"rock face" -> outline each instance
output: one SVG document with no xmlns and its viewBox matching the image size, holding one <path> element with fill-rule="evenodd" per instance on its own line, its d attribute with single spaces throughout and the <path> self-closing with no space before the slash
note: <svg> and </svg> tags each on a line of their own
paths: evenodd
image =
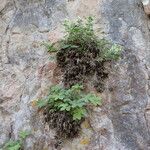
<svg viewBox="0 0 150 150">
<path fill-rule="evenodd" d="M 147 15 L 150 15 L 150 0 L 142 0 L 143 6 L 144 6 L 144 10 Z"/>
<path fill-rule="evenodd" d="M 30 130 L 32 135 L 27 138 L 25 142 L 25 150 L 42 150 L 46 149 L 50 150 L 54 150 L 54 131 L 51 131 L 43 122 L 42 115 L 38 114 L 35 105 L 35 100 L 46 95 L 48 87 L 53 84 L 61 81 L 61 75 L 56 66 L 55 60 L 52 55 L 50 60 L 49 55 L 41 44 L 43 41 L 52 40 L 57 40 L 62 37 L 63 33 L 60 33 L 61 29 L 61 23 L 65 18 L 74 19 L 79 15 L 82 19 L 86 16 L 92 15 L 96 16 L 95 28 L 98 35 L 106 37 L 111 40 L 124 46 L 125 48 L 120 61 L 112 64 L 112 69 L 109 78 L 106 82 L 107 88 L 112 90 L 106 90 L 102 95 L 104 100 L 102 107 L 94 109 L 91 113 L 88 121 L 83 123 L 83 133 L 80 137 L 72 141 L 68 141 L 64 144 L 62 149 L 67 150 L 82 150 L 86 149 L 93 150 L 146 150 L 150 149 L 150 63 L 150 20 L 144 12 L 142 4 L 140 0 L 80 0 L 69 1 L 61 0 L 0 0 L 0 146 L 10 139 L 17 139 L 19 131 L 24 130 Z"/>
</svg>

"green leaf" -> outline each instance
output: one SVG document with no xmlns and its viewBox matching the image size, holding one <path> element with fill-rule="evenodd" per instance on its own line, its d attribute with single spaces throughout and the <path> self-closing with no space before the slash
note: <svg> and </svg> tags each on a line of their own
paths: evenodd
<svg viewBox="0 0 150 150">
<path fill-rule="evenodd" d="M 64 44 L 62 47 L 62 49 L 73 48 L 78 48 L 79 46 L 68 44 Z"/>
<path fill-rule="evenodd" d="M 81 120 L 84 116 L 85 118 L 86 112 L 87 112 L 85 108 L 76 108 L 73 112 L 73 120 Z"/>
<path fill-rule="evenodd" d="M 38 100 L 37 102 L 37 106 L 40 108 L 45 107 L 47 104 L 48 103 L 47 100 Z"/>
<path fill-rule="evenodd" d="M 80 96 L 81 92 L 83 89 L 83 85 L 77 84 L 75 84 L 75 85 L 71 87 L 70 91 L 73 96 L 81 97 Z"/>
<path fill-rule="evenodd" d="M 56 85 L 51 87 L 50 92 L 51 92 L 58 93 L 62 91 L 62 87 L 58 86 L 60 85 Z M 50 93 L 50 94 L 51 94 L 52 93 Z"/>
<path fill-rule="evenodd" d="M 20 150 L 21 146 L 20 142 L 18 141 L 13 141 L 11 140 L 7 142 L 4 146 L 4 150 Z"/>
<path fill-rule="evenodd" d="M 86 94 L 82 91 L 83 87 L 82 85 L 78 84 L 76 84 L 69 89 L 65 89 L 62 87 L 58 85 L 51 87 L 50 92 L 47 98 L 43 101 L 39 101 L 39 105 L 40 107 L 44 107 L 48 108 L 47 106 L 49 106 L 49 110 L 50 108 L 49 112 L 59 111 L 63 111 L 68 113 L 72 116 L 74 120 L 79 120 L 86 116 L 86 105 L 90 104 L 95 105 L 95 106 L 100 105 L 101 99 L 101 98 L 96 96 L 96 95 L 89 93 L 90 94 Z"/>
<path fill-rule="evenodd" d="M 61 93 L 57 93 L 59 94 L 55 96 L 55 101 L 56 99 L 61 100 L 65 99 L 65 95 L 64 91 L 59 92 Z"/>
<path fill-rule="evenodd" d="M 115 44 L 111 44 L 111 47 L 110 48 L 106 48 L 106 50 L 104 52 L 103 56 L 105 60 L 118 60 L 120 58 L 122 50 L 122 47 L 119 45 Z"/>
<path fill-rule="evenodd" d="M 11 147 L 8 147 L 8 150 L 20 150 L 21 146 L 18 142 L 17 144 Z"/>
<path fill-rule="evenodd" d="M 66 108 L 66 111 L 70 111 L 71 110 L 70 106 Z"/>
<path fill-rule="evenodd" d="M 62 111 L 67 110 L 65 111 L 70 111 L 70 106 L 66 103 L 59 105 L 60 110 Z"/>
<path fill-rule="evenodd" d="M 101 98 L 96 96 L 97 95 L 91 94 L 87 94 L 89 95 L 85 95 L 87 96 L 84 98 L 86 103 L 87 102 L 88 102 L 96 106 L 101 104 Z"/>
<path fill-rule="evenodd" d="M 70 103 L 72 108 L 81 107 L 83 107 L 85 104 L 84 100 L 83 102 L 82 99 L 78 99 L 80 100 L 72 101 Z"/>
</svg>

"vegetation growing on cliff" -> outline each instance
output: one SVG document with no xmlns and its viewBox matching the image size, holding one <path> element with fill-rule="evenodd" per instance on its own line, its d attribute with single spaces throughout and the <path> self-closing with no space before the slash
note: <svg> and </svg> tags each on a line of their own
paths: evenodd
<svg viewBox="0 0 150 150">
<path fill-rule="evenodd" d="M 19 134 L 19 139 L 17 140 L 10 140 L 4 145 L 3 150 L 23 150 L 23 143 L 24 141 L 27 137 L 28 136 L 30 135 L 30 132 L 25 131 L 21 131 Z"/>
<path fill-rule="evenodd" d="M 86 106 L 88 105 L 92 105 L 96 106 L 101 104 L 101 98 L 91 93 L 87 94 L 82 91 L 83 90 L 83 86 L 77 84 L 68 89 L 65 89 L 57 85 L 52 87 L 47 97 L 43 100 L 39 100 L 37 104 L 39 108 L 44 108 L 45 121 L 48 122 L 50 127 L 56 129 L 57 135 L 60 138 L 72 138 L 78 135 L 78 134 L 80 130 L 80 125 L 86 116 L 88 111 Z"/>
<path fill-rule="evenodd" d="M 118 60 L 120 57 L 121 52 L 121 48 L 118 44 L 114 44 L 104 39 L 99 39 L 95 34 L 93 27 L 93 18 L 89 17 L 86 21 L 87 22 L 83 22 L 80 18 L 77 22 L 72 22 L 66 21 L 64 22 L 64 26 L 66 34 L 62 40 L 57 43 L 52 43 L 45 46 L 47 47 L 49 52 L 53 52 L 57 50 L 57 52 L 56 56 L 58 65 L 61 69 L 63 73 L 63 81 L 65 85 L 65 87 L 70 87 L 78 83 L 84 84 L 91 76 L 95 75 L 94 87 L 96 88 L 98 92 L 103 92 L 105 88 L 104 84 L 104 80 L 108 77 L 108 72 L 105 68 L 104 63 L 110 61 L 114 60 Z"/>
<path fill-rule="evenodd" d="M 104 39 L 100 39 L 95 35 L 93 27 L 93 18 L 89 17 L 84 23 L 80 18 L 77 22 L 73 22 L 65 21 L 64 26 L 66 34 L 62 40 L 56 43 L 49 44 L 45 44 L 49 52 L 56 52 L 57 64 L 60 67 L 63 74 L 63 79 L 64 87 L 56 86 L 52 87 L 50 91 L 48 96 L 44 99 L 38 101 L 39 108 L 44 110 L 45 121 L 48 123 L 50 127 L 55 129 L 58 138 L 71 138 L 75 137 L 79 134 L 81 122 L 85 119 L 88 110 L 87 107 L 89 105 L 94 105 L 96 106 L 100 104 L 101 98 L 93 94 L 87 94 L 83 92 L 83 87 L 88 79 L 95 76 L 94 86 L 98 92 L 102 92 L 105 88 L 104 84 L 104 80 L 108 77 L 108 72 L 105 68 L 105 62 L 109 62 L 113 60 L 118 60 L 120 56 L 121 52 L 121 48 L 118 44 L 114 44 Z"/>
</svg>

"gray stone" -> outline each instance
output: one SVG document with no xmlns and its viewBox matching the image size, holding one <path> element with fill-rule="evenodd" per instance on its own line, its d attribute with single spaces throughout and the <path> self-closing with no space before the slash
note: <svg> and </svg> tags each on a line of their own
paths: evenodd
<svg viewBox="0 0 150 150">
<path fill-rule="evenodd" d="M 20 131 L 25 130 L 31 131 L 31 135 L 25 140 L 25 150 L 41 150 L 43 149 L 54 150 L 54 138 L 55 132 L 50 129 L 43 121 L 42 113 L 37 111 L 35 104 L 37 99 L 45 96 L 49 87 L 61 81 L 61 75 L 56 65 L 55 59 L 49 60 L 49 55 L 41 44 L 44 41 L 58 41 L 63 35 L 61 23 L 64 19 L 68 18 L 74 20 L 78 16 L 83 18 L 92 14 L 96 17 L 95 26 L 96 34 L 101 37 L 105 37 L 125 47 L 120 60 L 111 64 L 110 76 L 106 83 L 108 89 L 101 95 L 103 98 L 103 107 L 95 108 L 89 115 L 88 121 L 82 124 L 82 135 L 72 141 L 66 141 L 63 145 L 62 150 L 104 150 L 146 150 L 150 149 L 150 94 L 149 96 L 150 82 L 150 20 L 144 11 L 140 0 L 79 0 L 70 1 L 60 0 L 0 0 L 0 97 L 0 146 L 10 139 L 17 139 Z M 113 91 L 109 91 L 110 87 Z"/>
<path fill-rule="evenodd" d="M 148 0 L 142 0 L 143 6 L 144 6 L 144 10 L 147 15 L 150 15 L 150 1 Z"/>
</svg>

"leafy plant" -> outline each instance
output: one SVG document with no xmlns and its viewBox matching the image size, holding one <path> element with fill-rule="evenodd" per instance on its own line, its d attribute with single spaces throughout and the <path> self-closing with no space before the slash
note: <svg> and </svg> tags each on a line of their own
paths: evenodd
<svg viewBox="0 0 150 150">
<path fill-rule="evenodd" d="M 64 45 L 69 45 L 67 44 L 77 46 L 77 50 L 84 51 L 88 50 L 88 46 L 89 46 L 94 43 L 96 44 L 97 40 L 97 39 L 94 33 L 93 26 L 93 19 L 92 17 L 88 17 L 85 23 L 80 19 L 79 18 L 77 22 L 70 22 L 66 20 L 63 25 L 64 25 L 65 30 L 66 34 L 63 41 Z"/>
<path fill-rule="evenodd" d="M 63 73 L 64 73 L 63 77 L 63 81 L 66 87 L 70 87 L 76 83 L 80 83 L 84 84 L 85 80 L 87 77 L 91 77 L 92 75 L 96 74 L 96 81 L 94 81 L 94 86 L 98 92 L 102 92 L 105 90 L 104 81 L 108 76 L 108 74 L 106 70 L 105 69 L 104 62 L 109 61 L 109 62 L 113 60 L 116 61 L 120 58 L 122 50 L 122 49 L 121 45 L 115 44 L 105 39 L 101 39 L 97 36 L 96 35 L 94 31 L 94 20 L 92 17 L 88 17 L 85 21 L 79 19 L 75 22 L 65 20 L 64 24 L 65 34 L 64 38 L 56 43 L 48 44 L 45 45 L 47 48 L 49 52 L 57 52 L 56 54 L 56 58 L 58 66 L 61 68 Z"/>
<path fill-rule="evenodd" d="M 121 56 L 122 48 L 121 46 L 117 44 L 113 44 L 109 42 L 109 41 L 105 39 L 101 39 L 99 44 L 100 44 L 102 48 L 101 59 L 103 61 L 109 61 L 113 60 L 117 61 L 120 57 Z"/>
<path fill-rule="evenodd" d="M 66 89 L 58 85 L 54 86 L 51 87 L 48 96 L 44 99 L 37 101 L 37 106 L 41 109 L 43 109 L 43 113 L 45 118 L 45 121 L 49 124 L 50 128 L 54 128 L 56 132 L 56 136 L 58 139 L 65 138 L 72 138 L 76 137 L 79 133 L 80 129 L 80 125 L 86 116 L 88 111 L 87 106 L 88 105 L 92 105 L 96 106 L 101 104 L 101 98 L 91 93 L 87 94 L 83 91 L 83 86 L 79 84 L 77 84 L 68 89 Z"/>
<path fill-rule="evenodd" d="M 99 39 L 96 35 L 94 31 L 94 21 L 92 17 L 88 17 L 85 21 L 79 19 L 75 22 L 71 22 L 66 20 L 63 25 L 66 33 L 62 40 L 51 44 L 46 46 L 49 52 L 57 52 L 56 57 L 57 63 L 63 73 L 63 78 L 64 88 L 57 85 L 52 87 L 47 97 L 37 102 L 38 107 L 43 110 L 44 117 L 46 122 L 49 123 L 49 126 L 55 129 L 58 137 L 72 138 L 79 133 L 80 125 L 82 121 L 87 115 L 88 109 L 88 105 L 96 106 L 101 104 L 101 98 L 91 93 L 86 94 L 83 90 L 83 86 L 78 83 L 84 84 L 87 80 L 94 76 L 94 86 L 98 92 L 103 92 L 105 88 L 104 87 L 104 81 L 108 76 L 108 72 L 105 67 L 105 62 L 107 61 L 118 60 L 120 57 L 122 49 L 119 45 L 113 43 L 105 39 Z"/>
<path fill-rule="evenodd" d="M 87 18 L 87 19 L 84 23 L 83 20 L 79 19 L 75 22 L 71 22 L 67 20 L 65 20 L 63 25 L 66 33 L 64 37 L 65 38 L 60 41 L 58 41 L 59 47 L 58 51 L 62 49 L 71 50 L 69 49 L 74 49 L 77 51 L 86 52 L 88 51 L 93 52 L 96 48 L 97 56 L 97 57 L 101 58 L 102 62 L 104 60 L 115 60 L 119 59 L 122 49 L 122 47 L 116 44 L 114 44 L 109 41 L 105 39 L 100 39 L 95 35 L 94 28 L 94 20 L 91 16 Z M 45 46 L 47 47 L 47 48 L 50 52 L 57 51 L 55 47 L 54 49 L 54 45 L 57 43 L 53 43 Z"/>
<path fill-rule="evenodd" d="M 66 33 L 63 39 L 55 43 L 43 43 L 43 45 L 47 48 L 48 52 L 59 52 L 59 50 L 65 49 L 67 50 L 74 49 L 77 51 L 85 52 L 90 51 L 91 53 L 93 49 L 94 52 L 95 48 L 97 52 L 97 56 L 101 61 L 114 60 L 118 60 L 121 54 L 122 48 L 120 45 L 114 44 L 109 41 L 105 39 L 100 39 L 95 35 L 94 28 L 94 20 L 91 16 L 87 18 L 87 19 L 84 23 L 83 20 L 79 19 L 75 22 L 71 22 L 67 20 L 64 21 L 63 25 Z M 58 46 L 56 48 L 56 44 L 60 46 Z"/>
<path fill-rule="evenodd" d="M 98 92 L 103 92 L 105 88 L 104 85 L 104 81 L 108 76 L 108 72 L 107 74 L 105 69 L 104 62 L 109 61 L 115 60 L 115 61 L 119 59 L 121 55 L 122 47 L 109 41 L 105 39 L 101 39 L 97 36 L 96 35 L 94 31 L 94 21 L 92 17 L 88 17 L 85 21 L 79 19 L 75 22 L 71 22 L 66 20 L 64 23 L 65 33 L 64 39 L 58 42 L 59 47 L 58 45 L 57 49 L 58 49 L 56 56 L 57 61 L 58 65 L 62 70 L 64 74 L 63 79 L 63 81 L 66 87 L 70 87 L 76 83 L 80 83 L 84 84 L 85 80 L 87 77 L 91 77 L 92 75 L 96 74 L 96 81 L 94 82 L 94 86 Z"/>
<path fill-rule="evenodd" d="M 48 52 L 57 52 L 57 50 L 54 45 L 56 44 L 54 43 L 42 43 L 42 46 L 43 44 L 46 48 Z"/>
<path fill-rule="evenodd" d="M 20 142 L 21 141 L 13 141 L 11 140 L 7 142 L 4 147 L 4 150 L 20 150 L 22 146 Z"/>
<path fill-rule="evenodd" d="M 86 116 L 87 112 L 86 106 L 90 104 L 96 106 L 101 104 L 101 98 L 96 96 L 96 95 L 89 93 L 91 94 L 86 94 L 82 92 L 83 86 L 78 84 L 76 84 L 69 89 L 65 89 L 57 85 L 52 87 L 49 94 L 46 99 L 42 100 L 39 100 L 37 103 L 38 107 L 41 108 L 45 107 L 49 107 L 49 111 L 53 112 L 58 111 L 63 111 L 67 112 L 72 116 L 73 120 L 80 120 Z"/>
<path fill-rule="evenodd" d="M 3 150 L 19 150 L 23 149 L 23 142 L 26 138 L 26 137 L 30 135 L 30 132 L 26 131 L 21 131 L 19 134 L 19 139 L 17 140 L 11 140 L 6 143 L 3 148 Z"/>
</svg>

